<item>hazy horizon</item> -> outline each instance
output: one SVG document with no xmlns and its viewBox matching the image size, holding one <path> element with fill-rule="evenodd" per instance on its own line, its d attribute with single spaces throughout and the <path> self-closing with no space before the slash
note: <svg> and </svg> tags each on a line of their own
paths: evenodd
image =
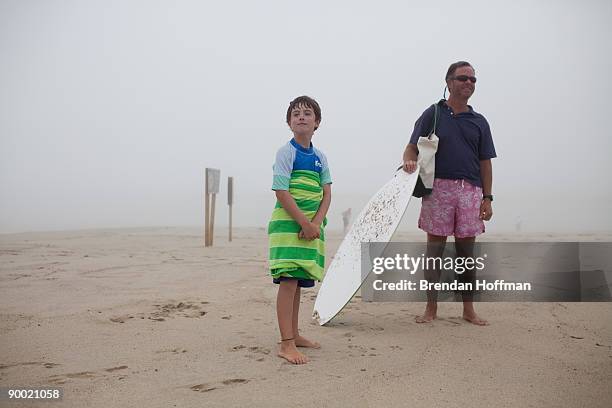
<svg viewBox="0 0 612 408">
<path fill-rule="evenodd" d="M 312 141 L 328 155 L 333 183 L 329 228 L 341 229 L 341 212 L 351 206 L 354 218 L 373 193 L 393 175 L 419 114 L 443 95 L 444 75 L 450 63 L 465 59 L 474 65 L 478 79 L 471 105 L 489 120 L 498 156 L 493 162 L 494 219 L 486 225 L 489 232 L 562 233 L 612 232 L 612 187 L 606 176 L 612 173 L 610 132 L 605 126 L 612 56 L 610 48 L 612 4 L 604 1 L 478 2 L 461 5 L 449 1 L 414 5 L 404 2 L 309 2 L 299 6 L 280 1 L 209 4 L 190 1 L 0 1 L 0 8 L 0 164 L 0 233 L 32 231 L 154 226 L 202 226 L 205 167 L 221 169 L 221 190 L 216 203 L 216 226 L 227 226 L 227 176 L 234 176 L 234 226 L 265 227 L 275 201 L 271 187 L 274 152 L 293 136 L 284 121 L 289 100 L 304 93 L 319 100 L 324 118 Z M 415 199 L 410 205 L 401 229 L 417 231 L 416 220 L 420 203 Z"/>
</svg>

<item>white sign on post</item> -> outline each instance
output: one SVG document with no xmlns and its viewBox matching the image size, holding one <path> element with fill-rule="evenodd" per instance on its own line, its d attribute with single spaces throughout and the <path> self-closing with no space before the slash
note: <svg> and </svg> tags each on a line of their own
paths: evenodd
<svg viewBox="0 0 612 408">
<path fill-rule="evenodd" d="M 216 194 L 219 192 L 220 176 L 220 170 L 216 169 L 206 168 L 205 173 L 205 242 L 205 246 L 212 246 L 213 244 L 214 225 L 215 203 Z"/>
<path fill-rule="evenodd" d="M 220 170 L 216 169 L 206 168 L 207 188 L 207 193 L 212 194 L 216 194 L 219 192 L 220 178 Z"/>
</svg>

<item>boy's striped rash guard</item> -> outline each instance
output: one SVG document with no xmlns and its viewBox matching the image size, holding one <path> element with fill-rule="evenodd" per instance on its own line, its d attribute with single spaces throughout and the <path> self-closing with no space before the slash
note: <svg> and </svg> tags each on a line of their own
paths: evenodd
<svg viewBox="0 0 612 408">
<path fill-rule="evenodd" d="M 325 245 L 324 229 L 327 219 L 322 222 L 320 233 L 320 237 L 311 241 L 299 239 L 298 234 L 301 230 L 300 225 L 282 208 L 281 204 L 277 201 L 268 226 L 269 242 L 269 266 L 271 276 L 275 278 L 282 277 L 292 277 L 302 279 L 311 279 L 321 281 L 323 274 L 325 259 Z M 326 156 L 311 144 L 310 148 L 304 148 L 293 139 L 277 151 L 276 159 L 273 169 L 273 190 L 288 190 L 299 208 L 310 221 L 317 212 L 323 196 L 323 185 L 332 183 Z"/>
</svg>

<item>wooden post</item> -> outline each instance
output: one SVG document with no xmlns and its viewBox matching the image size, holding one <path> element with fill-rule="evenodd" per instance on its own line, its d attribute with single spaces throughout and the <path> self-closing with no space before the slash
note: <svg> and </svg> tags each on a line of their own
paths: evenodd
<svg viewBox="0 0 612 408">
<path fill-rule="evenodd" d="M 205 216 L 204 239 L 204 243 L 205 247 L 210 246 L 209 241 L 209 234 L 210 236 L 209 225 L 210 221 L 209 214 L 210 200 L 208 190 L 209 192 L 208 171 L 208 167 L 205 171 L 205 193 L 204 191 L 205 197 Z"/>
<path fill-rule="evenodd" d="M 205 236 L 204 241 L 206 247 L 213 245 L 214 223 L 215 207 L 215 201 L 216 195 L 219 191 L 220 170 L 216 169 L 206 168 L 205 175 L 205 221 L 204 234 Z"/>
<path fill-rule="evenodd" d="M 229 209 L 229 242 L 233 241 L 232 240 L 232 207 L 230 204 Z"/>
<path fill-rule="evenodd" d="M 232 215 L 233 193 L 233 177 L 228 177 L 228 195 L 229 217 L 229 242 L 233 241 L 232 240 Z"/>
<path fill-rule="evenodd" d="M 212 192 L 211 197 L 211 206 L 210 225 L 209 246 L 213 246 L 214 228 L 215 205 L 216 194 Z"/>
</svg>

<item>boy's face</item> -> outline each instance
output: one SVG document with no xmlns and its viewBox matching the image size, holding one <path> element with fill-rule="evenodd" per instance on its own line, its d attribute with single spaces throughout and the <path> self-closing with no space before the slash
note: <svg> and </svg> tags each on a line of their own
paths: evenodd
<svg viewBox="0 0 612 408">
<path fill-rule="evenodd" d="M 299 105 L 291 111 L 289 126 L 295 135 L 306 136 L 311 136 L 314 132 L 316 127 L 318 127 L 319 123 L 316 119 L 315 113 L 313 109 L 307 106 L 303 105 Z"/>
</svg>

